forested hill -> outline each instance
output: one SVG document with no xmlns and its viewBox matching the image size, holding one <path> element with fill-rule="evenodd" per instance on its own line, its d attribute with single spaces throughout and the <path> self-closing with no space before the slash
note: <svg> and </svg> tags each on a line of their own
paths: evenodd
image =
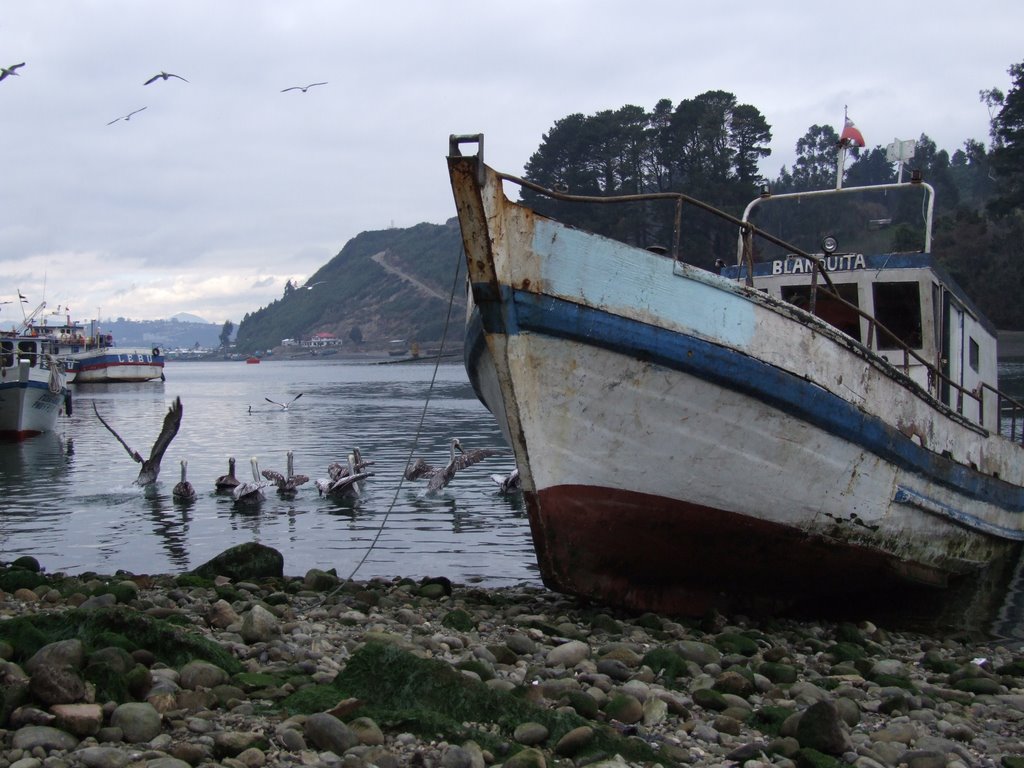
<svg viewBox="0 0 1024 768">
<path fill-rule="evenodd" d="M 347 349 L 363 347 L 382 348 L 392 339 L 404 339 L 426 347 L 441 341 L 454 285 L 453 329 L 448 338 L 461 345 L 466 303 L 463 281 L 455 279 L 457 270 L 463 275 L 460 232 L 455 218 L 444 224 L 422 223 L 410 228 L 363 232 L 348 242 L 339 253 L 307 280 L 304 286 L 287 285 L 282 298 L 244 317 L 239 327 L 235 347 L 245 353 L 274 348 L 285 338 L 306 339 L 317 333 L 330 332 L 342 340 Z"/>
</svg>

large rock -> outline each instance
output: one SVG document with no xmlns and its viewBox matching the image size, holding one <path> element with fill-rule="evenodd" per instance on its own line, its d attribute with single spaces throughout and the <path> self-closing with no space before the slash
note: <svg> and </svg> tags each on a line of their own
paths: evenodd
<svg viewBox="0 0 1024 768">
<path fill-rule="evenodd" d="M 193 570 L 193 574 L 202 578 L 212 579 L 218 576 L 226 576 L 235 581 L 258 578 L 275 577 L 279 578 L 283 576 L 283 556 L 279 551 L 256 542 L 248 542 L 228 549 Z"/>
</svg>

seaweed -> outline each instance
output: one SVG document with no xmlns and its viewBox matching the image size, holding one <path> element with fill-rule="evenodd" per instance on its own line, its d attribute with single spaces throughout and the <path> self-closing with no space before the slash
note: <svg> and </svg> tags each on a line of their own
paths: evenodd
<svg viewBox="0 0 1024 768">
<path fill-rule="evenodd" d="M 13 647 L 13 659 L 23 663 L 44 645 L 57 641 L 76 638 L 82 641 L 87 653 L 100 648 L 114 646 L 130 652 L 141 649 L 149 650 L 156 659 L 170 666 L 178 667 L 194 659 L 202 659 L 218 666 L 230 674 L 242 671 L 241 663 L 220 645 L 162 619 L 153 618 L 128 607 L 119 605 L 85 610 L 81 609 L 19 617 L 0 623 L 0 640 L 6 640 Z"/>
<path fill-rule="evenodd" d="M 518 749 L 509 741 L 516 726 L 527 721 L 539 722 L 549 730 L 551 746 L 572 729 L 585 725 L 592 727 L 596 736 L 585 749 L 586 754 L 620 754 L 629 759 L 653 762 L 659 755 L 641 740 L 624 738 L 606 725 L 586 720 L 575 713 L 544 709 L 511 692 L 495 690 L 459 672 L 444 662 L 418 657 L 395 646 L 381 643 L 368 643 L 350 658 L 345 668 L 330 685 L 312 686 L 297 692 L 282 702 L 283 708 L 294 714 L 329 710 L 345 698 L 356 698 L 362 703 L 358 715 L 370 717 L 383 727 L 407 730 L 425 737 L 459 741 L 471 738 L 489 749 Z"/>
</svg>

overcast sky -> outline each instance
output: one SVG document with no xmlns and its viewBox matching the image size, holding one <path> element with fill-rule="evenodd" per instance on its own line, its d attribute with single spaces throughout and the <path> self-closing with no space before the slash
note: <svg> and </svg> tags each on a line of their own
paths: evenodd
<svg viewBox="0 0 1024 768">
<path fill-rule="evenodd" d="M 592 114 L 632 103 L 650 110 L 662 97 L 675 103 L 718 88 L 759 109 L 773 128 L 772 155 L 761 168 L 769 178 L 793 161 L 795 143 L 814 123 L 842 128 L 844 104 L 870 147 L 927 134 L 950 153 L 972 138 L 988 144 L 989 115 L 977 95 L 982 88 L 1009 88 L 1008 66 L 1024 60 L 1024 4 L 1015 0 L 826 3 L 803 0 L 763 3 L 668 0 L 517 0 L 513 2 L 177 0 L 0 0 L 0 66 L 26 64 L 0 83 L 0 296 L 0 328 L 21 319 L 18 289 L 35 305 L 70 306 L 73 318 L 158 319 L 186 311 L 216 323 L 233 321 L 281 296 L 286 279 L 303 282 L 361 231 L 444 222 L 455 214 L 445 164 L 449 133 L 484 133 L 487 163 L 517 175 L 555 122 L 572 113 Z M 161 70 L 187 78 L 142 84 Z M 305 92 L 281 89 L 325 81 Z M 107 123 L 144 107 L 130 119 Z"/>
</svg>

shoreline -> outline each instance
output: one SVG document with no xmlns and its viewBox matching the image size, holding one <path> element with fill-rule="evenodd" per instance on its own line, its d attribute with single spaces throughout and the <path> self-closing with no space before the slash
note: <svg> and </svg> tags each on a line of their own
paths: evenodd
<svg viewBox="0 0 1024 768">
<path fill-rule="evenodd" d="M 374 579 L 344 583 L 335 574 L 314 569 L 301 577 L 283 577 L 273 551 L 259 545 L 242 545 L 184 575 L 46 575 L 28 568 L 0 568 L 0 641 L 5 722 L 0 723 L 0 768 L 57 766 L 182 768 L 221 765 L 228 768 L 437 766 L 443 768 L 660 765 L 825 768 L 1024 766 L 1024 653 L 999 641 L 894 631 L 865 618 L 858 623 L 714 615 L 692 620 L 623 612 L 528 586 L 485 588 L 450 583 L 447 579 Z M 135 682 L 118 700 L 96 665 L 112 663 L 118 646 L 130 665 L 119 677 Z M 39 664 L 36 645 L 47 649 L 52 664 Z M 66 670 L 62 678 L 47 677 L 47 667 Z M 44 636 L 23 630 L 26 622 Z"/>
</svg>

